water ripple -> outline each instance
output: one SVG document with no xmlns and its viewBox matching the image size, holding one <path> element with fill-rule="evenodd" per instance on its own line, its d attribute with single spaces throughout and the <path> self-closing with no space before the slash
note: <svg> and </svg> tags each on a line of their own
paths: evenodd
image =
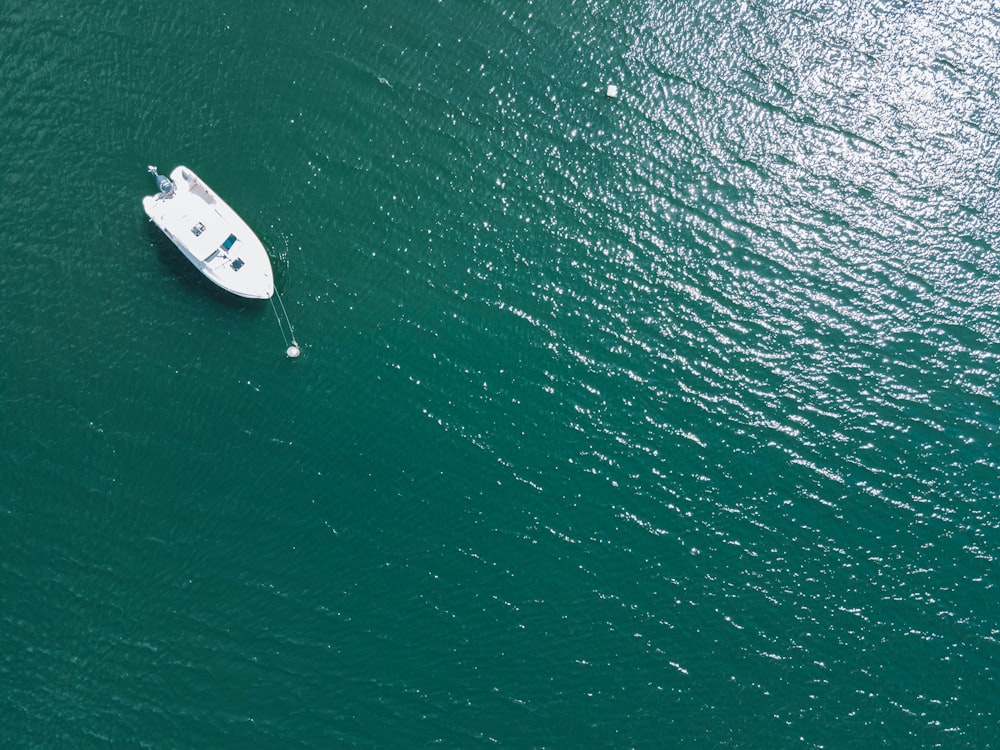
<svg viewBox="0 0 1000 750">
<path fill-rule="evenodd" d="M 1 508 L 9 541 L 46 531 L 41 555 L 15 543 L 0 569 L 15 601 L 33 600 L 45 616 L 2 615 L 13 642 L 7 672 L 28 677 L 13 691 L 21 728 L 35 716 L 55 720 L 29 740 L 62 744 L 81 716 L 116 710 L 103 739 L 136 738 L 149 720 L 162 740 L 194 725 L 206 739 L 286 742 L 294 716 L 307 736 L 351 744 L 564 744 L 584 731 L 594 744 L 645 746 L 671 732 L 679 743 L 809 745 L 988 743 L 997 635 L 992 577 L 1000 525 L 995 508 L 1000 399 L 1000 266 L 997 259 L 997 22 L 988 3 L 883 4 L 586 2 L 513 4 L 491 0 L 474 12 L 447 2 L 331 13 L 300 6 L 257 17 L 209 4 L 196 30 L 170 5 L 150 20 L 149 35 L 170 39 L 171 77 L 140 66 L 149 38 L 134 32 L 142 7 L 106 15 L 9 11 L 0 20 L 12 36 L 2 108 L 11 127 L 3 183 L 10 200 L 3 238 L 26 261 L 0 279 L 8 361 L 0 386 L 21 434 L 0 446 L 10 488 Z M 314 339 L 294 371 L 272 364 L 254 343 L 267 312 L 214 299 L 132 218 L 134 185 L 100 188 L 107 214 L 79 207 L 56 182 L 61 163 L 74 155 L 98 174 L 146 163 L 149 149 L 218 159 L 216 184 L 255 217 Z M 57 214 L 22 189 L 34 182 L 65 210 Z M 95 242 L 117 261 L 94 265 Z M 257 102 L 234 117 L 230 101 Z M 161 129 L 164 102 L 177 118 Z M 79 294 L 85 278 L 102 294 Z"/>
</svg>

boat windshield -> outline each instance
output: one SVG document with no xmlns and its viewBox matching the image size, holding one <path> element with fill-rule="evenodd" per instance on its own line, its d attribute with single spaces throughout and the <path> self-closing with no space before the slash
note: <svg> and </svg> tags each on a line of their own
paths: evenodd
<svg viewBox="0 0 1000 750">
<path fill-rule="evenodd" d="M 229 250 L 234 245 L 237 240 L 237 238 L 234 234 L 230 234 L 226 240 L 222 244 L 222 248 L 225 250 Z"/>
</svg>

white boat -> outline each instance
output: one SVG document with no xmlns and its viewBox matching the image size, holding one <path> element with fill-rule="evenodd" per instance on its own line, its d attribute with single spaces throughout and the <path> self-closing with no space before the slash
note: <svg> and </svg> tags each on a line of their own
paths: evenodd
<svg viewBox="0 0 1000 750">
<path fill-rule="evenodd" d="M 244 220 L 190 169 L 183 166 L 174 167 L 168 178 L 159 174 L 153 165 L 149 169 L 157 181 L 159 193 L 143 197 L 143 206 L 147 215 L 204 275 L 221 288 L 245 298 L 270 299 L 274 292 L 273 270 L 266 249 Z"/>
</svg>

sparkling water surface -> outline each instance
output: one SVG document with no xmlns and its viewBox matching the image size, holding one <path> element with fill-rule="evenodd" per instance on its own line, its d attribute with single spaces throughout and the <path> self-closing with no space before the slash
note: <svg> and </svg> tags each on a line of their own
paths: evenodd
<svg viewBox="0 0 1000 750">
<path fill-rule="evenodd" d="M 0 355 L 0 673 L 1 745 L 16 747 L 999 747 L 1000 606 L 997 601 L 1000 296 L 1000 14 L 990 2 L 851 3 L 599 0 L 292 3 L 41 2 L 0 9 L 3 193 Z M 290 362 L 270 307 L 215 291 L 144 217 L 140 198 L 156 189 L 145 168 L 189 164 L 245 217 L 268 247 L 303 356 Z"/>
</svg>

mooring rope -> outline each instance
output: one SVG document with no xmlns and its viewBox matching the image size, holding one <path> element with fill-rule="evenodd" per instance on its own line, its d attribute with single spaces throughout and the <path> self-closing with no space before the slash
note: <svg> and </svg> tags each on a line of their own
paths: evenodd
<svg viewBox="0 0 1000 750">
<path fill-rule="evenodd" d="M 286 355 L 291 358 L 299 357 L 300 351 L 294 335 L 294 330 L 289 316 L 276 286 L 274 287 L 274 294 L 270 299 L 271 305 L 273 310 L 286 347 Z M 285 320 L 279 315 L 277 307 L 273 301 L 276 296 Z M 289 337 L 285 335 L 285 324 L 288 328 Z M 289 342 L 290 335 L 291 341 Z"/>
<path fill-rule="evenodd" d="M 295 344 L 294 332 L 290 318 L 285 307 L 282 299 L 275 286 L 275 295 L 277 298 L 280 305 L 289 329 L 289 334 L 291 338 L 291 342 Z"/>
<path fill-rule="evenodd" d="M 274 302 L 274 298 L 273 295 L 270 299 L 271 306 L 274 313 L 282 336 L 285 343 L 286 347 L 288 346 L 288 340 L 285 334 L 284 325 L 283 325 Z"/>
</svg>

